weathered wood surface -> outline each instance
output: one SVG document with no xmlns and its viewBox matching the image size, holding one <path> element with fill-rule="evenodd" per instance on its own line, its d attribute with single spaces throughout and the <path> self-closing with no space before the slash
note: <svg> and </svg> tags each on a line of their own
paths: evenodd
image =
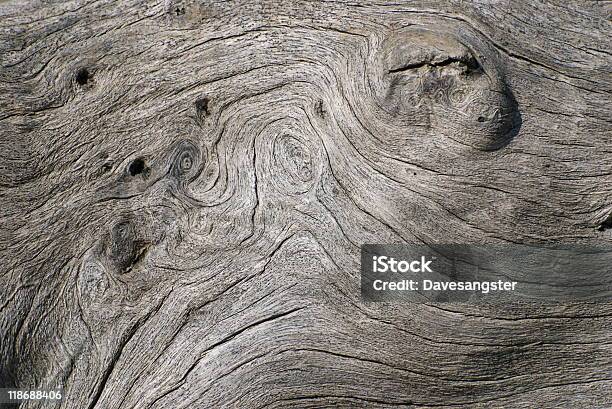
<svg viewBox="0 0 612 409">
<path fill-rule="evenodd" d="M 274 2 L 196 2 L 167 0 L 154 2 L 126 1 L 4 2 L 0 3 L 0 387 L 64 387 L 62 408 L 353 407 L 434 407 L 599 408 L 612 406 L 611 304 L 518 307 L 362 303 L 359 288 L 359 246 L 364 243 L 570 243 L 611 243 L 612 196 L 610 3 L 585 1 L 545 3 L 526 1 Z"/>
</svg>

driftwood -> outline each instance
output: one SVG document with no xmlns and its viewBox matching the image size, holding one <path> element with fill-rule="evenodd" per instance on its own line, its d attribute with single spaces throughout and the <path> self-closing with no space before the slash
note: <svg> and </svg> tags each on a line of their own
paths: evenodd
<svg viewBox="0 0 612 409">
<path fill-rule="evenodd" d="M 275 2 L 158 1 L 154 2 L 0 1 L 0 388 L 63 388 L 62 408 L 465 407 L 553 408 L 600 408 L 612 405 L 612 304 L 505 306 L 362 302 L 359 287 L 359 253 L 363 243 L 612 243 L 612 205 L 610 3 L 586 1 L 539 3 L 528 1 Z M 50 403 L 28 401 L 22 408 L 53 407 Z"/>
</svg>

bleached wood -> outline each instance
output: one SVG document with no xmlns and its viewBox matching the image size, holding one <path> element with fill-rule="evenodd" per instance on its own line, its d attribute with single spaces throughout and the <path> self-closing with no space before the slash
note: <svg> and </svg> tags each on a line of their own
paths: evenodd
<svg viewBox="0 0 612 409">
<path fill-rule="evenodd" d="M 602 408 L 612 401 L 611 305 L 607 304 L 530 307 L 362 303 L 359 288 L 359 246 L 364 243 L 610 243 L 612 204 L 610 8 L 608 2 L 452 1 L 346 2 L 149 1 L 0 2 L 0 387 L 64 387 L 63 408 L 463 407 L 554 408 Z M 49 407 L 33 401 L 22 408 Z"/>
</svg>

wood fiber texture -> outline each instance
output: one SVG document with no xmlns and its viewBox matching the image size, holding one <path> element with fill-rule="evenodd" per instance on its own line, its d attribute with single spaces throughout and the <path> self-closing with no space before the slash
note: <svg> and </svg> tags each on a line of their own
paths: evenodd
<svg viewBox="0 0 612 409">
<path fill-rule="evenodd" d="M 547 3 L 518 0 L 359 2 L 331 1 L 92 1 L 1 1 L 0 12 L 0 387 L 63 387 L 65 398 L 57 407 L 74 409 L 347 407 L 602 408 L 612 406 L 612 304 L 497 306 L 365 303 L 360 299 L 359 250 L 363 243 L 612 243 L 612 196 L 610 2 L 576 1 Z M 20 408 L 55 407 L 32 400 Z"/>
</svg>

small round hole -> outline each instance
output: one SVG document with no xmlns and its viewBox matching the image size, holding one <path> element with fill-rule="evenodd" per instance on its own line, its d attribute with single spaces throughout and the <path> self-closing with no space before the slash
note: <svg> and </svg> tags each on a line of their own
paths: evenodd
<svg viewBox="0 0 612 409">
<path fill-rule="evenodd" d="M 483 123 L 481 122 L 485 122 L 485 117 L 481 116 L 480 115 L 477 119 L 477 121 Z"/>
<path fill-rule="evenodd" d="M 131 176 L 135 176 L 142 173 L 145 169 L 145 163 L 143 159 L 139 158 L 137 158 L 130 164 L 128 170 Z"/>
<path fill-rule="evenodd" d="M 77 83 L 82 86 L 87 84 L 91 78 L 91 74 L 89 72 L 86 68 L 82 68 L 77 71 L 75 78 Z"/>
<path fill-rule="evenodd" d="M 203 115 L 208 115 L 209 113 L 209 99 L 205 97 L 203 98 L 197 99 L 195 102 L 195 106 L 198 112 L 205 114 Z"/>
</svg>

